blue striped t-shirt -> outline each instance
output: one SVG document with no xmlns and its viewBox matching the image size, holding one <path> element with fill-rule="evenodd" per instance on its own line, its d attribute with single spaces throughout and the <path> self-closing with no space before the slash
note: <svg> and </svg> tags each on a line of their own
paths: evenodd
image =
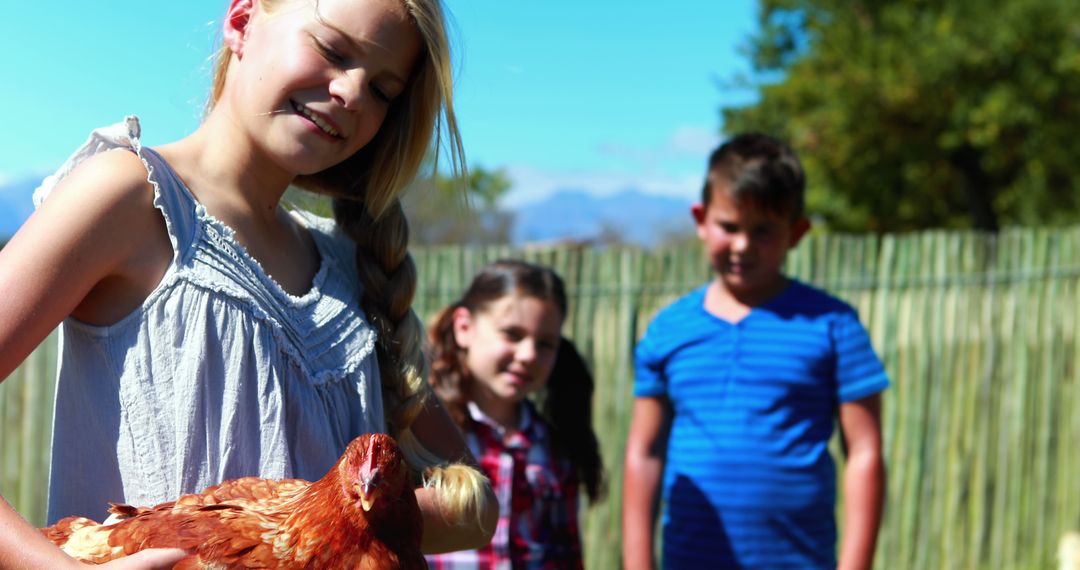
<svg viewBox="0 0 1080 570">
<path fill-rule="evenodd" d="M 848 304 L 793 279 L 785 291 L 734 324 L 716 317 L 703 308 L 707 286 L 697 289 L 658 313 L 636 349 L 635 396 L 667 398 L 674 410 L 664 474 L 663 561 L 666 568 L 836 568 L 835 467 L 827 448 L 839 404 L 877 394 L 890 384 L 855 310 Z"/>
</svg>

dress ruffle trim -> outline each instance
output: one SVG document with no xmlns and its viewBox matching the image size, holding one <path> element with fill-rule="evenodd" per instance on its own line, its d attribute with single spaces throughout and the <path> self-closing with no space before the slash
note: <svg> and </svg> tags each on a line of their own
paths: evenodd
<svg viewBox="0 0 1080 570">
<path fill-rule="evenodd" d="M 74 169 L 87 160 L 98 154 L 115 149 L 127 149 L 133 151 L 140 159 L 147 171 L 146 179 L 153 186 L 154 192 L 153 204 L 161 213 L 166 223 L 167 231 L 174 253 L 174 260 L 179 252 L 178 241 L 173 223 L 162 198 L 160 186 L 157 182 L 153 167 L 144 155 L 140 139 L 141 135 L 141 126 L 137 115 L 127 115 L 123 121 L 92 131 L 86 142 L 70 155 L 55 173 L 45 178 L 34 191 L 32 196 L 35 207 L 39 207 L 61 181 L 69 175 Z"/>
</svg>

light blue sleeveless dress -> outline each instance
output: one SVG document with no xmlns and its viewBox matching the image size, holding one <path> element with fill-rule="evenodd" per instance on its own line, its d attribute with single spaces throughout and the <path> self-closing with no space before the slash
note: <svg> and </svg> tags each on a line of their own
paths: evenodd
<svg viewBox="0 0 1080 570">
<path fill-rule="evenodd" d="M 138 119 L 130 117 L 122 123 L 98 131 L 34 194 L 37 203 L 80 162 L 97 153 L 121 149 L 139 154 L 154 189 L 154 204 L 164 217 L 175 254 L 165 276 L 139 308 L 112 326 L 91 326 L 70 318 L 62 324 L 49 491 L 48 523 L 72 514 L 103 520 L 109 501 L 151 506 L 239 476 L 321 478 L 357 434 L 386 431 L 374 345 L 376 335 L 358 306 L 361 290 L 355 267 L 353 242 L 336 230 L 333 221 L 306 214 L 300 216 L 317 245 L 322 261 L 310 291 L 299 297 L 286 293 L 234 239 L 232 230 L 206 212 L 159 154 L 140 145 Z"/>
</svg>

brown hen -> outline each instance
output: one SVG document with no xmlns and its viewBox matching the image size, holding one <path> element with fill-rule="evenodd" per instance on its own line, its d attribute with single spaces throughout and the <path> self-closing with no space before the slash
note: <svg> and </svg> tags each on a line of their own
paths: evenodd
<svg viewBox="0 0 1080 570">
<path fill-rule="evenodd" d="M 269 480 L 251 477 L 228 481 L 197 494 L 185 495 L 175 501 L 148 508 L 113 504 L 109 520 L 102 524 L 82 517 L 67 517 L 41 531 L 68 554 L 86 562 L 101 563 L 149 548 L 178 547 L 192 552 L 173 568 L 360 569 L 370 570 L 421 569 L 428 567 L 420 551 L 422 520 L 406 465 L 393 439 L 383 434 L 366 434 L 352 441 L 339 461 L 322 479 L 313 483 L 297 479 Z"/>
</svg>

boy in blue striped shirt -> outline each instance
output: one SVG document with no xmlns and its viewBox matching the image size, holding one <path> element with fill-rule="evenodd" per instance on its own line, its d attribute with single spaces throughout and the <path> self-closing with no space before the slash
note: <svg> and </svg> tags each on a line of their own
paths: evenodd
<svg viewBox="0 0 1080 570">
<path fill-rule="evenodd" d="M 626 569 L 653 569 L 653 532 L 660 489 L 664 500 L 663 568 L 837 568 L 835 508 L 837 474 L 827 447 L 837 416 L 847 453 L 844 475 L 844 531 L 839 554 L 839 568 L 863 569 L 871 567 L 883 504 L 885 479 L 880 430 L 880 393 L 889 382 L 855 310 L 846 303 L 780 273 L 787 251 L 799 242 L 811 225 L 803 214 L 804 174 L 796 156 L 785 144 L 765 135 L 745 134 L 733 138 L 712 153 L 701 203 L 691 209 L 716 278 L 659 312 L 636 349 L 635 403 L 626 453 L 623 495 L 623 555 Z"/>
</svg>

